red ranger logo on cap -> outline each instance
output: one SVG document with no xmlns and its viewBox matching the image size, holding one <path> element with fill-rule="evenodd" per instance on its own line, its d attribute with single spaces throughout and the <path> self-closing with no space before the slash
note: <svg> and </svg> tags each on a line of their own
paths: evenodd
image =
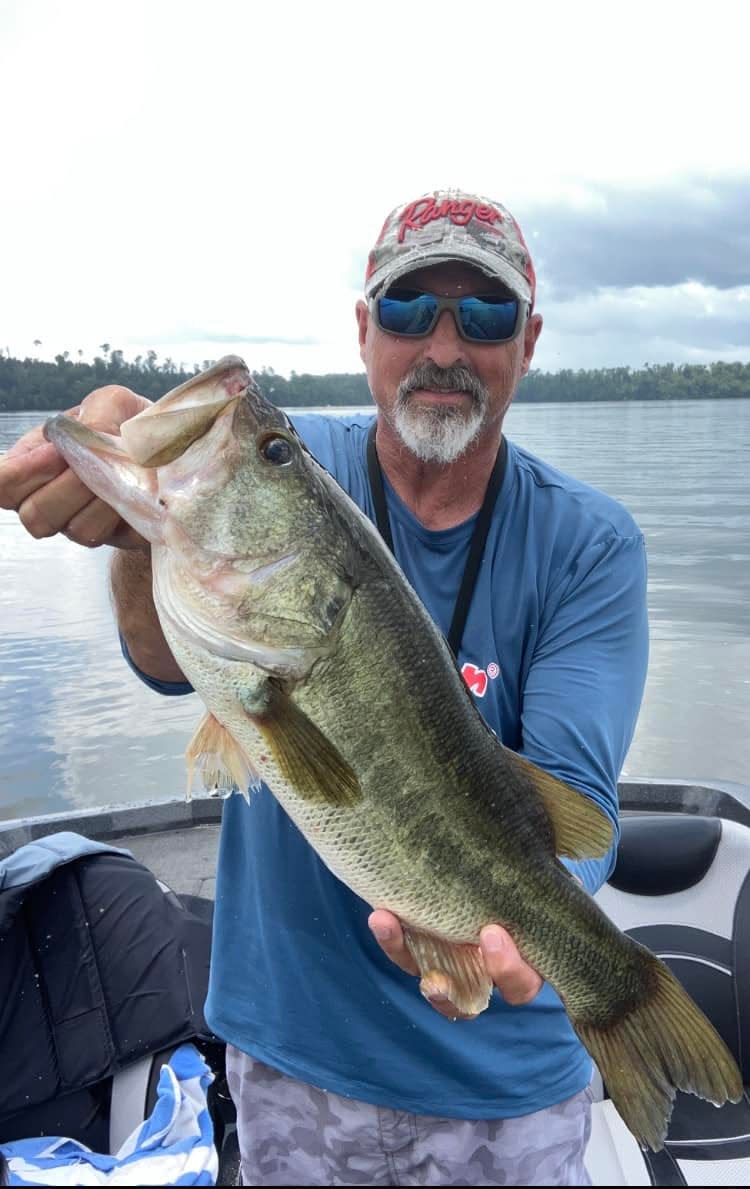
<svg viewBox="0 0 750 1189">
<path fill-rule="evenodd" d="M 489 205 L 480 205 L 470 200 L 458 201 L 447 199 L 438 204 L 433 197 L 416 200 L 409 204 L 401 214 L 398 242 L 403 243 L 406 230 L 419 230 L 435 220 L 442 218 L 450 218 L 451 222 L 459 226 L 466 226 L 473 218 L 491 225 L 498 221 L 502 222 L 504 217 L 497 209 Z"/>
</svg>

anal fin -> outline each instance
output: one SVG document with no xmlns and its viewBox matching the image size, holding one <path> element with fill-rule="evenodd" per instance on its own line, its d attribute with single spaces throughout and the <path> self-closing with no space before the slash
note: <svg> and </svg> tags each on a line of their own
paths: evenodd
<svg viewBox="0 0 750 1189">
<path fill-rule="evenodd" d="M 470 1018 L 477 1016 L 488 1006 L 494 985 L 485 969 L 480 950 L 477 945 L 452 943 L 439 937 L 407 926 L 403 929 L 406 944 L 420 970 L 420 991 L 428 998 L 436 994 L 446 995 L 455 1006 L 460 1015 Z"/>
<path fill-rule="evenodd" d="M 186 752 L 188 771 L 187 801 L 191 799 L 194 770 L 196 766 L 202 771 L 204 788 L 208 791 L 227 796 L 237 789 L 249 802 L 249 790 L 260 786 L 261 778 L 248 757 L 230 733 L 210 712 L 206 712 L 188 745 Z"/>
</svg>

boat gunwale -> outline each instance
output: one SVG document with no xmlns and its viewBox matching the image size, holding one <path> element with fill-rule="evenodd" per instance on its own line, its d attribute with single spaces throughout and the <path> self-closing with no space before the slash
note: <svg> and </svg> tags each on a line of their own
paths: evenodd
<svg viewBox="0 0 750 1189">
<path fill-rule="evenodd" d="M 63 830 L 75 832 L 95 840 L 108 841 L 127 836 L 150 835 L 206 826 L 217 826 L 221 819 L 223 798 L 198 795 L 189 801 L 182 798 L 105 806 L 89 810 L 76 810 L 0 821 L 0 859 L 20 846 Z M 621 813 L 683 813 L 729 819 L 750 827 L 750 785 L 727 781 L 704 781 L 653 779 L 631 777 L 620 780 L 618 787 Z"/>
</svg>

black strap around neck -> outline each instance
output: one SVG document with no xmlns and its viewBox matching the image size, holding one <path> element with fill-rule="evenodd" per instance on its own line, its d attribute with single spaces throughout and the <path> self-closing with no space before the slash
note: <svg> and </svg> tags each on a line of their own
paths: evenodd
<svg viewBox="0 0 750 1189">
<path fill-rule="evenodd" d="M 505 473 L 507 457 L 507 444 L 503 436 L 488 482 L 483 502 L 477 517 L 447 639 L 454 656 L 458 654 L 496 501 Z M 382 472 L 376 450 L 376 422 L 373 422 L 368 434 L 367 447 L 367 465 L 378 530 L 391 551 L 395 552 L 386 503 Z"/>
<path fill-rule="evenodd" d="M 367 444 L 367 462 L 369 479 L 375 510 L 377 527 L 381 535 L 391 552 L 395 554 L 391 529 L 387 510 L 382 471 L 380 466 L 375 443 L 377 422 L 373 421 L 368 433 Z"/>
</svg>

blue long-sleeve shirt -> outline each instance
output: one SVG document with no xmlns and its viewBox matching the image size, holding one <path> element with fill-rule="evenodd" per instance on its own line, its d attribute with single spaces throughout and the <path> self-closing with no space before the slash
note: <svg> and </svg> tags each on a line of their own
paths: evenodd
<svg viewBox="0 0 750 1189">
<path fill-rule="evenodd" d="M 247 803 L 235 795 L 225 804 L 219 854 L 212 968 L 206 1018 L 216 1033 L 257 1058 L 301 1080 L 350 1096 L 396 1109 L 448 1117 L 487 1118 L 527 1114 L 565 1099 L 588 1084 L 592 1064 L 549 985 L 526 1007 L 508 1007 L 496 993 L 487 1011 L 474 1021 L 451 1023 L 428 1006 L 418 992 L 417 982 L 384 957 L 366 925 L 370 909 L 328 870 L 265 787 Z M 509 441 L 506 472 L 486 544 L 458 658 L 480 711 L 505 744 L 594 799 L 617 822 L 617 779 L 633 734 L 644 686 L 648 649 L 645 552 L 642 535 L 628 512 L 613 499 L 561 473 Z M 385 482 L 396 557 L 438 625 L 448 630 L 476 518 L 441 532 L 423 527 Z M 367 418 L 345 419 L 302 414 L 293 421 L 314 454 L 373 520 L 374 512 L 366 465 Z M 568 863 L 592 892 L 608 877 L 615 849 L 603 860 Z M 191 687 L 148 681 L 164 693 L 187 692 Z"/>
</svg>

